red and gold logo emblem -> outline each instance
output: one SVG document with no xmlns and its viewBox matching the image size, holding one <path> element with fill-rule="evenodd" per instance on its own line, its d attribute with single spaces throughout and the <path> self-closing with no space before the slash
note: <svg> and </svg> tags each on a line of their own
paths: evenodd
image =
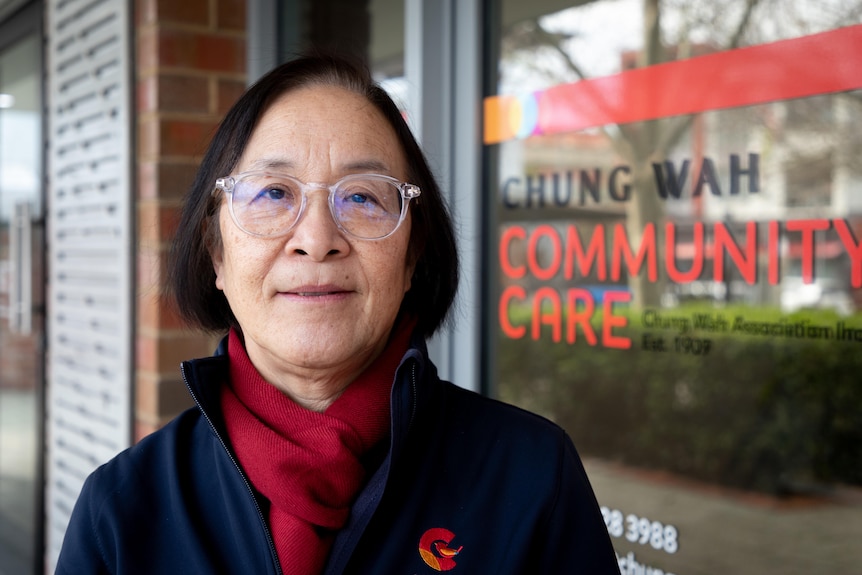
<svg viewBox="0 0 862 575">
<path fill-rule="evenodd" d="M 437 571 L 448 571 L 454 568 L 456 564 L 454 557 L 458 555 L 464 547 L 462 546 L 455 548 L 450 546 L 452 541 L 455 537 L 454 533 L 444 528 L 433 528 L 426 531 L 419 540 L 419 553 L 426 564 Z"/>
</svg>

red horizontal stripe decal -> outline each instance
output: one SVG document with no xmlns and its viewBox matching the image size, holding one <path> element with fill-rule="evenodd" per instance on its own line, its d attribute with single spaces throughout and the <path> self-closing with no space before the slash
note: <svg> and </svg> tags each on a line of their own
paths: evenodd
<svg viewBox="0 0 862 575">
<path fill-rule="evenodd" d="M 619 124 L 693 113 L 857 89 L 862 87 L 862 25 L 855 25 L 818 34 L 733 50 L 633 70 L 610 76 L 561 85 L 539 92 L 526 99 L 507 96 L 494 96 L 485 99 L 485 144 L 504 141 L 518 136 L 576 131 L 608 124 Z"/>
</svg>

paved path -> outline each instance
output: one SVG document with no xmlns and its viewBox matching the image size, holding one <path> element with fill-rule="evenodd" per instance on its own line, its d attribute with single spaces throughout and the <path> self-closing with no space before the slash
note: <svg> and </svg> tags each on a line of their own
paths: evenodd
<svg viewBox="0 0 862 575">
<path fill-rule="evenodd" d="M 39 452 L 33 432 L 35 412 L 35 396 L 30 392 L 12 389 L 0 389 L 0 575 L 20 575 L 29 573 L 30 556 L 34 536 L 35 470 Z"/>
<path fill-rule="evenodd" d="M 613 540 L 618 553 L 623 556 L 633 551 L 638 562 L 677 575 L 821 575 L 862 573 L 862 489 L 836 490 L 829 498 L 783 501 L 763 496 L 731 491 L 655 473 L 640 473 L 615 465 L 588 459 L 585 464 L 600 505 L 675 526 L 679 533 L 679 550 L 673 555 L 653 549 L 649 544 L 641 545 L 627 541 L 624 536 Z"/>
</svg>

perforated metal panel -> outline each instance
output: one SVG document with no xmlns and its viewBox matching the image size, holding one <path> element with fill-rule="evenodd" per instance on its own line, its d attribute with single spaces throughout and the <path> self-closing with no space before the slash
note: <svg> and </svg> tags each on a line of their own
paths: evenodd
<svg viewBox="0 0 862 575">
<path fill-rule="evenodd" d="M 47 11 L 48 183 L 48 368 L 46 524 L 46 550 L 49 567 L 52 571 L 73 506 L 87 474 L 131 443 L 132 265 L 134 252 L 131 211 L 131 107 L 129 5 L 123 0 L 48 0 Z"/>
</svg>

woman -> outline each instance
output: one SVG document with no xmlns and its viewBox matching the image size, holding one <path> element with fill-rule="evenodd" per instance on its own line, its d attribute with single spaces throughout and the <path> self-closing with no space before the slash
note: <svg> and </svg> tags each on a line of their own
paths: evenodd
<svg viewBox="0 0 862 575">
<path fill-rule="evenodd" d="M 584 573 L 618 573 L 615 556 L 593 494 L 572 443 L 561 429 L 539 417 L 439 381 L 423 342 L 443 323 L 457 286 L 457 259 L 450 220 L 426 161 L 396 107 L 365 70 L 340 59 L 311 56 L 288 62 L 265 76 L 236 103 L 216 133 L 186 202 L 172 260 L 172 286 L 181 312 L 193 326 L 228 333 L 214 357 L 184 363 L 181 370 L 197 406 L 96 471 L 86 483 L 73 514 L 57 568 L 57 573 L 302 573 Z"/>
</svg>

